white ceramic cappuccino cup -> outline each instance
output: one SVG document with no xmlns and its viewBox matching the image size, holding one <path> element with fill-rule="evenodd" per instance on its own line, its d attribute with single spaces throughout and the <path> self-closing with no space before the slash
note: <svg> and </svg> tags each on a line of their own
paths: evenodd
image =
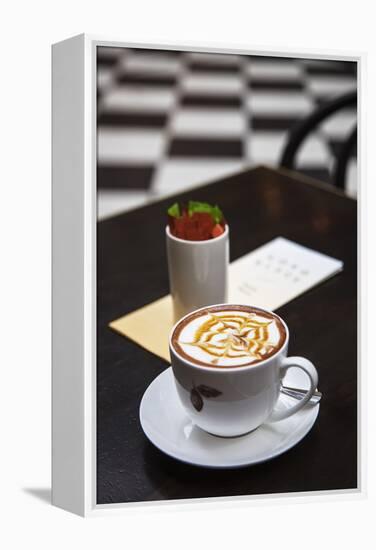
<svg viewBox="0 0 376 550">
<path fill-rule="evenodd" d="M 199 364 L 189 360 L 176 350 L 172 342 L 172 337 L 176 327 L 192 314 L 188 314 L 175 325 L 171 332 L 169 342 L 172 367 L 178 394 L 185 411 L 194 423 L 202 429 L 214 435 L 225 437 L 239 436 L 248 433 L 264 423 L 280 421 L 296 413 L 310 400 L 317 387 L 318 375 L 314 366 L 308 359 L 301 357 L 287 357 L 289 333 L 286 323 L 274 313 L 258 308 L 251 308 L 273 316 L 281 322 L 285 330 L 285 339 L 280 348 L 270 357 L 255 363 L 241 366 L 222 367 Z M 274 409 L 280 393 L 282 381 L 287 371 L 290 367 L 297 367 L 303 370 L 309 378 L 310 387 L 303 399 L 284 409 Z M 202 308 L 196 311 L 206 310 L 211 307 L 230 311 L 232 307 L 249 307 L 235 304 L 218 304 L 218 305 Z"/>
<path fill-rule="evenodd" d="M 229 229 L 226 224 L 224 233 L 216 238 L 202 241 L 191 241 L 178 238 L 172 235 L 168 226 L 166 226 L 166 240 L 170 291 L 173 303 L 173 314 L 175 322 L 186 314 L 204 306 L 216 303 L 223 303 L 227 301 L 229 253 Z"/>
</svg>

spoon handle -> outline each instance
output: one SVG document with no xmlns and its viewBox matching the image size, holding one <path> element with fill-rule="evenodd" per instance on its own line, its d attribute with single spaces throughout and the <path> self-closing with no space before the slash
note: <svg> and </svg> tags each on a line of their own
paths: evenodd
<svg viewBox="0 0 376 550">
<path fill-rule="evenodd" d="M 282 386 L 280 391 L 284 394 L 294 398 L 298 400 L 301 400 L 306 394 L 306 390 L 286 386 Z M 317 390 L 316 390 L 309 402 L 313 404 L 319 403 L 322 397 L 322 393 Z"/>
</svg>

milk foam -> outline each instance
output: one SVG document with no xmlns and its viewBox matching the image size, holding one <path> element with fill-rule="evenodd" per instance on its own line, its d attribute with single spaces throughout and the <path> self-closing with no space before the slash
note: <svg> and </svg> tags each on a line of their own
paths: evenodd
<svg viewBox="0 0 376 550">
<path fill-rule="evenodd" d="M 182 329 L 178 337 L 178 344 L 185 353 L 194 360 L 206 363 L 213 366 L 239 366 L 259 361 L 273 353 L 274 349 L 279 348 L 282 336 L 281 331 L 275 319 L 264 316 L 260 313 L 237 310 L 222 310 L 192 318 Z"/>
</svg>

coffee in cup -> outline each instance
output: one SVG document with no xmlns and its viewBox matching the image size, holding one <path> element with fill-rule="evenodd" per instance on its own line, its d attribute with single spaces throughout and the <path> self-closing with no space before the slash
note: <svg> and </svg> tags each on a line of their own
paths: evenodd
<svg viewBox="0 0 376 550">
<path fill-rule="evenodd" d="M 209 366 L 221 368 L 231 368 L 254 364 L 267 359 L 279 351 L 286 340 L 286 330 L 282 321 L 275 315 L 258 308 L 238 305 L 230 306 L 225 305 L 201 309 L 185 317 L 176 327 L 172 335 L 171 341 L 174 348 L 180 356 L 198 365 Z"/>
</svg>

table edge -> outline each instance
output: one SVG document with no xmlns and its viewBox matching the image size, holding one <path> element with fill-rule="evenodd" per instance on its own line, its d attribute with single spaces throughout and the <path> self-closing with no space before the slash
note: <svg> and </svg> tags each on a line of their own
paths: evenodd
<svg viewBox="0 0 376 550">
<path fill-rule="evenodd" d="M 340 197 L 356 203 L 357 199 L 347 195 L 342 191 L 329 184 L 320 181 L 299 172 L 282 167 L 274 167 L 263 164 L 259 164 L 259 165 L 247 168 L 243 170 L 232 172 L 221 178 L 210 179 L 202 182 L 199 186 L 195 185 L 188 187 L 177 193 L 170 193 L 141 205 L 105 218 L 101 220 L 97 220 L 97 224 L 99 224 L 110 221 L 130 213 L 158 203 L 186 192 L 192 191 L 210 185 L 221 182 L 225 179 L 248 172 L 252 172 L 263 171 L 276 173 L 290 178 L 300 183 L 306 184 L 317 188 L 318 189 L 332 193 Z"/>
</svg>

